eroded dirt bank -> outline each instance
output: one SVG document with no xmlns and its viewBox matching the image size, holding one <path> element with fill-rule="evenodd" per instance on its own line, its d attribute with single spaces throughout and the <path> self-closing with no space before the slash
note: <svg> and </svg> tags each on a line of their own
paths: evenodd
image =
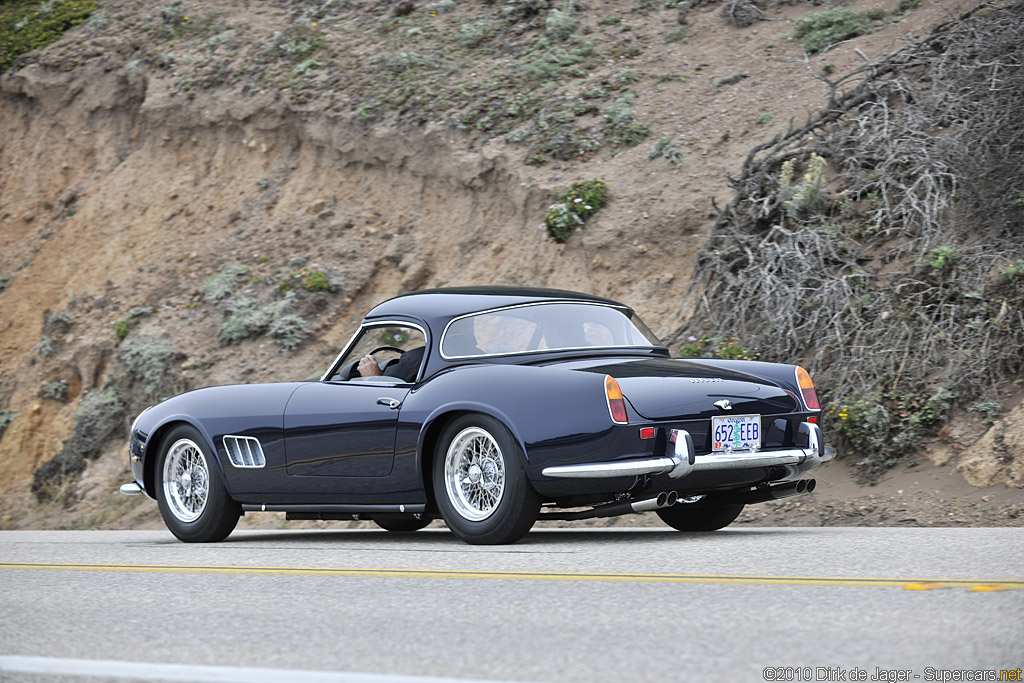
<svg viewBox="0 0 1024 683">
<path fill-rule="evenodd" d="M 171 73 L 137 61 L 96 59 L 65 71 L 38 63 L 9 71 L 0 81 L 0 276 L 10 275 L 0 293 L 0 408 L 13 411 L 0 443 L 0 526 L 126 526 L 155 523 L 155 504 L 115 494 L 127 468 L 120 436 L 137 410 L 176 391 L 212 384 L 298 379 L 319 375 L 369 306 L 388 297 L 422 287 L 487 283 L 550 286 L 604 294 L 634 305 L 656 332 L 666 334 L 686 321 L 680 304 L 699 244 L 714 216 L 710 200 L 729 196 L 722 168 L 735 168 L 755 139 L 817 104 L 822 89 L 807 74 L 796 48 L 778 44 L 766 29 L 722 29 L 718 11 L 691 12 L 693 52 L 673 44 L 637 59 L 640 74 L 704 72 L 725 78 L 737 70 L 736 44 L 760 58 L 744 64 L 743 93 L 716 84 L 710 76 L 698 85 L 638 81 L 639 111 L 659 130 L 676 133 L 685 150 L 682 165 L 648 159 L 649 145 L 605 153 L 580 165 L 537 167 L 522 164 L 522 152 L 499 139 L 483 141 L 442 121 L 415 125 L 296 105 L 277 91 L 237 87 L 210 88 L 183 98 Z M 972 482 L 1018 496 L 1024 458 L 974 458 L 978 437 L 988 432 L 992 451 L 1019 448 L 1020 392 L 1006 401 L 1018 407 L 994 427 L 970 419 L 931 446 L 937 460 L 962 469 Z M 109 389 L 117 393 L 115 422 L 97 425 L 90 433 L 98 445 L 81 474 L 42 491 L 42 508 L 31 490 L 35 471 L 61 451 L 85 402 Z M 610 180 L 613 199 L 582 232 L 559 245 L 536 229 L 558 187 L 585 176 Z M 877 54 L 930 21 L 924 14 L 912 26 L 888 29 L 830 57 L 842 68 L 856 61 L 855 48 Z M 972 522 L 1018 524 L 1016 503 L 999 494 Z M 266 310 L 298 320 L 279 334 L 257 319 Z M 826 523 L 824 517 L 779 514 L 774 522 Z M 640 20 L 676 27 L 674 14 Z M 326 277 L 322 287 L 303 284 L 317 271 Z M 778 113 L 773 123 L 756 118 L 768 110 Z M 876 494 L 843 489 L 848 499 Z M 618 74 L 622 63 L 594 68 Z"/>
</svg>

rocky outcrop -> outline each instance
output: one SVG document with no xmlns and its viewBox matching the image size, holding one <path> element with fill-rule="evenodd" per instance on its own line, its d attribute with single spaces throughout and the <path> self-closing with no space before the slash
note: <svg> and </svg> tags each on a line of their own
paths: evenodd
<svg viewBox="0 0 1024 683">
<path fill-rule="evenodd" d="M 972 485 L 983 487 L 1003 483 L 1009 486 L 1024 488 L 1024 403 L 1021 403 L 999 420 L 995 421 L 973 448 L 966 449 L 960 457 L 957 468 Z"/>
</svg>

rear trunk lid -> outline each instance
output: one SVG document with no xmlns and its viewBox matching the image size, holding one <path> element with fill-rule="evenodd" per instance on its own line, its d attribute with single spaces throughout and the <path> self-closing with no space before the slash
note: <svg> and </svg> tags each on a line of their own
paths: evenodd
<svg viewBox="0 0 1024 683">
<path fill-rule="evenodd" d="M 676 359 L 654 358 L 641 360 L 623 359 L 618 362 L 597 364 L 586 367 L 578 366 L 574 369 L 610 375 L 617 380 L 625 397 L 637 413 L 648 420 L 668 420 L 706 418 L 725 412 L 714 404 L 727 399 L 731 405 L 729 413 L 734 415 L 753 414 L 768 415 L 798 412 L 802 409 L 794 396 L 770 381 L 735 371 L 707 366 Z"/>
</svg>

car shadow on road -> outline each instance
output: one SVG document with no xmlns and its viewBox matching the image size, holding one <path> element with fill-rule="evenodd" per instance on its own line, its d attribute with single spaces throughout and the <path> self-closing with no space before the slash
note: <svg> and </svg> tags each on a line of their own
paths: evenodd
<svg viewBox="0 0 1024 683">
<path fill-rule="evenodd" d="M 447 548 L 501 551 L 569 543 L 616 543 L 627 544 L 708 541 L 727 541 L 747 538 L 784 535 L 789 537 L 806 533 L 806 529 L 795 527 L 776 528 L 758 527 L 728 529 L 712 533 L 700 532 L 687 533 L 658 528 L 543 528 L 535 529 L 514 544 L 501 546 L 467 545 L 445 528 L 436 528 L 407 533 L 397 533 L 374 529 L 336 529 L 258 530 L 237 531 L 221 544 L 243 545 L 272 543 L 289 545 L 310 543 L 353 544 L 401 549 L 403 545 L 420 550 L 427 548 L 439 550 Z"/>
</svg>

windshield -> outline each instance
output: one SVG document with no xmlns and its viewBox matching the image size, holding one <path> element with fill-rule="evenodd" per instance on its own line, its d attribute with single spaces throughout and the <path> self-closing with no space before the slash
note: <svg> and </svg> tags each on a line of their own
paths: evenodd
<svg viewBox="0 0 1024 683">
<path fill-rule="evenodd" d="M 649 348 L 662 346 L 657 337 L 631 311 L 601 304 L 567 303 L 543 303 L 517 306 L 476 313 L 454 319 L 446 328 L 441 341 L 441 353 L 444 358 L 451 359 L 560 350 L 574 350 L 592 348 L 639 347 Z"/>
</svg>

